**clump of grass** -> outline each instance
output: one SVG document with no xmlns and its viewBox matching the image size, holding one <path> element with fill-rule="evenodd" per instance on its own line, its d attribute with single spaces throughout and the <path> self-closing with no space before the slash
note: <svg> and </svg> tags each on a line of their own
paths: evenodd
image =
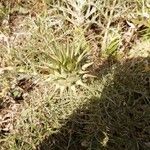
<svg viewBox="0 0 150 150">
<path fill-rule="evenodd" d="M 85 87 L 87 86 L 83 84 L 85 78 L 93 77 L 95 76 L 90 75 L 86 69 L 90 66 L 91 66 L 93 62 L 89 62 L 88 60 L 89 50 L 89 46 L 87 41 L 85 40 L 84 33 L 80 28 L 73 30 L 73 35 L 68 38 L 67 40 L 62 38 L 63 39 L 57 39 L 55 35 L 53 33 L 51 34 L 47 34 L 44 30 L 44 33 L 40 24 L 39 30 L 43 35 L 44 36 L 38 35 L 34 35 L 33 40 L 28 43 L 28 46 L 22 49 L 21 54 L 16 48 L 17 54 L 15 51 L 15 55 L 18 57 L 18 53 L 20 53 L 20 58 L 17 59 L 21 62 L 29 63 L 31 71 L 33 69 L 34 72 L 40 73 L 47 74 L 47 82 L 48 80 L 53 83 L 52 84 L 56 85 L 56 86 L 55 90 L 59 89 L 62 94 L 64 90 L 72 90 L 75 94 L 76 88 L 76 86 L 81 86 Z M 37 45 L 33 45 L 33 42 L 37 43 L 35 44 Z M 26 55 L 28 52 L 28 56 Z M 65 44 L 62 43 L 65 42 Z M 38 39 L 38 44 L 37 42 Z M 40 58 L 39 56 L 40 53 Z"/>
</svg>

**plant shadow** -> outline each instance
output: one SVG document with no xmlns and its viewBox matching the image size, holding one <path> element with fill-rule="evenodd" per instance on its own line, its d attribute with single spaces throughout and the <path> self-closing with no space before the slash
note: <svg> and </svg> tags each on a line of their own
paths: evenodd
<svg viewBox="0 0 150 150">
<path fill-rule="evenodd" d="M 106 150 L 104 149 L 113 150 L 117 149 L 120 150 L 146 150 L 150 149 L 150 109 L 150 72 L 149 68 L 150 62 L 150 57 L 145 58 L 139 57 L 137 58 L 127 59 L 120 63 L 118 62 L 114 71 L 113 75 L 113 79 L 110 84 L 105 86 L 100 96 L 92 96 L 89 100 L 89 102 L 75 112 L 70 117 L 57 133 L 50 135 L 43 140 L 37 148 L 39 150 Z M 109 73 L 109 68 L 106 72 Z"/>
</svg>

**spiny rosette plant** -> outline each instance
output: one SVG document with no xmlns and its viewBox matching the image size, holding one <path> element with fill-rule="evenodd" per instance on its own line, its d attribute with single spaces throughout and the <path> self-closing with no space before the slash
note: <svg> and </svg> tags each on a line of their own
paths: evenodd
<svg viewBox="0 0 150 150">
<path fill-rule="evenodd" d="M 55 91 L 59 90 L 61 95 L 62 95 L 65 90 L 69 91 L 71 90 L 75 95 L 77 86 L 81 86 L 85 88 L 88 88 L 84 82 L 86 79 L 93 76 L 88 73 L 90 72 L 86 69 L 94 63 L 88 61 L 89 50 L 89 46 L 85 39 L 83 30 L 79 29 L 75 29 L 74 35 L 72 40 L 68 39 L 67 40 L 65 44 L 63 42 L 59 41 L 54 41 L 50 49 L 51 53 L 49 56 L 50 63 L 44 63 L 51 71 L 51 73 L 46 81 L 51 81 L 55 88 L 54 92 Z"/>
</svg>

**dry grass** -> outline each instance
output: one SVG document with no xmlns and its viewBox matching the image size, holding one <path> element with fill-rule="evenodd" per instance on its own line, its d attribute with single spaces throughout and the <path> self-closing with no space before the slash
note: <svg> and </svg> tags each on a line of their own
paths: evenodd
<svg viewBox="0 0 150 150">
<path fill-rule="evenodd" d="M 149 49 L 150 29 L 149 6 L 147 1 L 138 0 L 130 1 L 114 0 L 100 1 L 98 0 L 86 1 L 75 0 L 77 1 L 66 0 L 54 1 L 34 0 L 29 3 L 21 0 L 19 1 L 0 1 L 0 30 L 0 130 L 0 149 L 5 150 L 35 150 L 33 149 L 48 150 L 58 149 L 67 150 L 94 150 L 105 149 L 112 150 L 116 149 L 121 150 L 147 150 L 150 148 L 149 144 L 150 130 L 150 111 L 149 107 L 150 103 L 150 53 Z"/>
</svg>

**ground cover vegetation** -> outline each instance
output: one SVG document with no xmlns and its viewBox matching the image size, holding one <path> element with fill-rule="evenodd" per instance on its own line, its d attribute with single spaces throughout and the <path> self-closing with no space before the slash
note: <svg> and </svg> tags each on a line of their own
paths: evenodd
<svg viewBox="0 0 150 150">
<path fill-rule="evenodd" d="M 116 150 L 146 150 L 150 149 L 150 0 L 48 0 L 0 0 L 0 149 L 3 150 Z"/>
</svg>

